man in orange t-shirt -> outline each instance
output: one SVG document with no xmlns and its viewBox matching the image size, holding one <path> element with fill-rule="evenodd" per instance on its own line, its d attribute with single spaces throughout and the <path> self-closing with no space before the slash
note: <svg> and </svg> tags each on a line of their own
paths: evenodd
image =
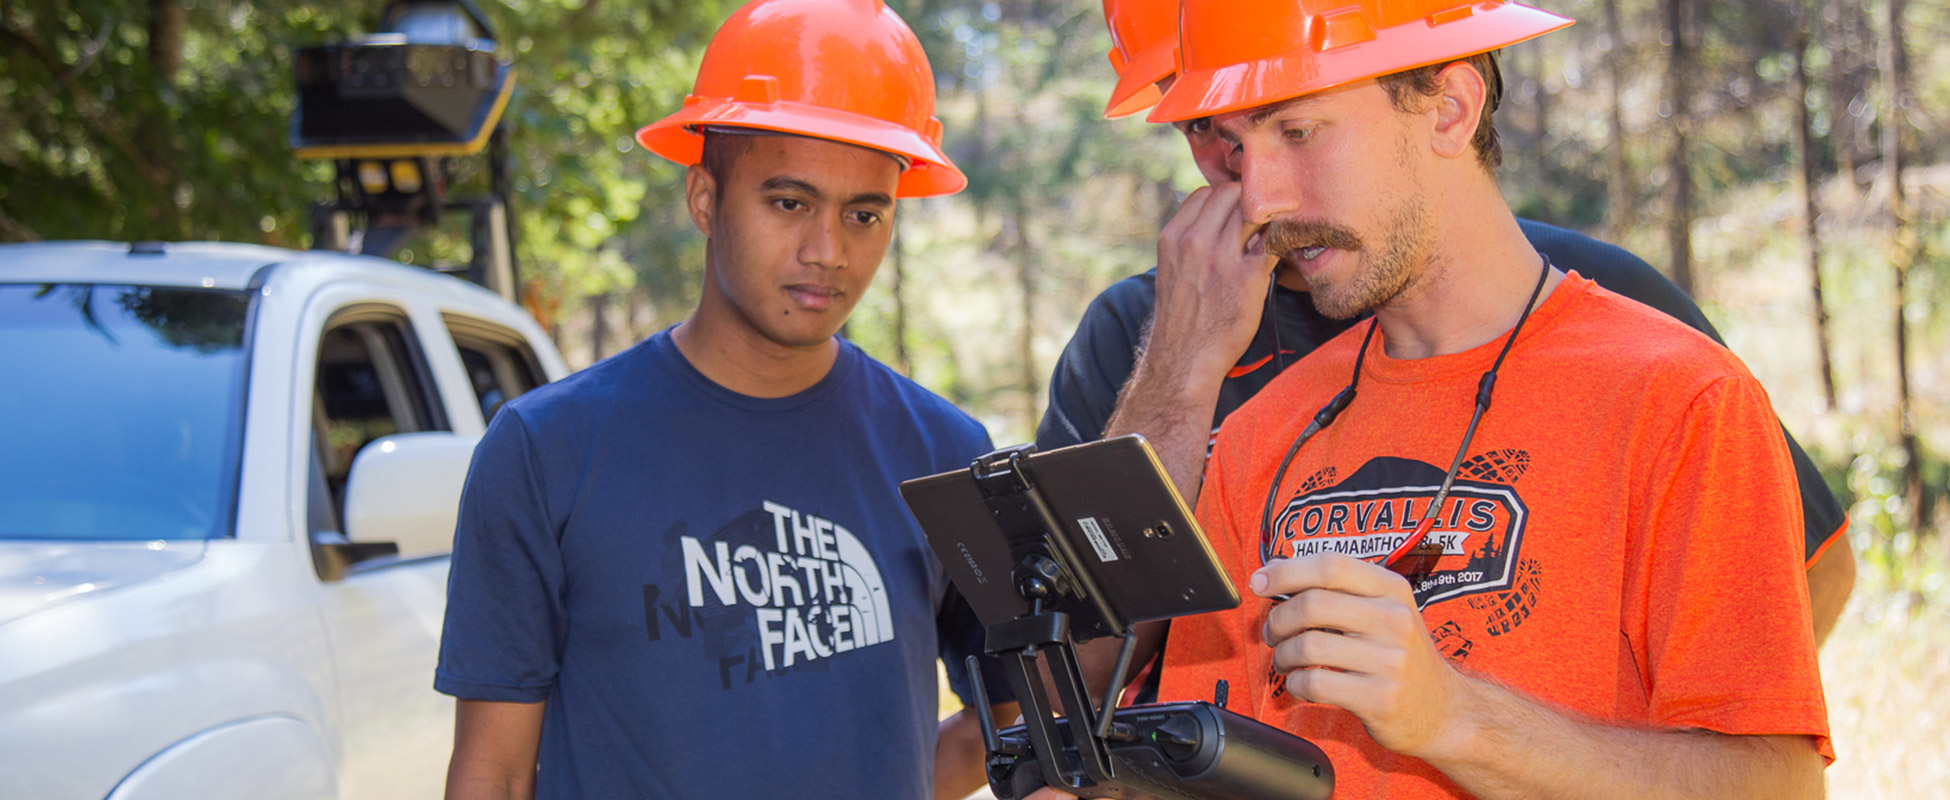
<svg viewBox="0 0 1950 800">
<path fill-rule="evenodd" d="M 1687 327 L 1571 273 L 1533 311 L 1498 373 L 1494 398 L 1428 538 L 1443 548 L 1433 569 L 1408 582 L 1360 561 L 1389 554 L 1424 518 L 1466 426 L 1477 383 L 1505 343 L 1500 339 L 1457 353 L 1417 359 L 1390 358 L 1385 324 L 1366 354 L 1356 402 L 1296 453 L 1276 496 L 1268 537 L 1260 533 L 1267 492 L 1287 448 L 1313 415 L 1346 384 L 1367 326 L 1359 326 L 1320 349 L 1227 420 L 1207 472 L 1200 521 L 1242 590 L 1265 563 L 1280 593 L 1315 585 L 1269 618 L 1270 601 L 1250 596 L 1238 611 L 1175 620 L 1167 649 L 1161 699 L 1210 699 L 1218 680 L 1229 683 L 1230 708 L 1299 734 L 1322 747 L 1337 767 L 1339 797 L 1447 797 L 1465 791 L 1431 764 L 1397 751 L 1420 752 L 1415 734 L 1378 743 L 1363 725 L 1365 715 L 1517 714 L 1499 719 L 1464 719 L 1462 724 L 1518 725 L 1545 747 L 1556 746 L 1553 713 L 1655 728 L 1817 736 L 1827 756 L 1825 717 L 1792 532 L 1801 530 L 1794 483 L 1766 395 L 1737 359 Z M 1267 648 L 1262 627 L 1298 631 L 1302 615 L 1342 613 L 1337 604 L 1382 605 L 1384 624 L 1402 624 L 1416 608 L 1429 635 L 1410 656 L 1439 656 L 1458 675 L 1488 678 L 1519 703 L 1480 711 L 1407 692 L 1394 696 L 1362 670 L 1333 673 L 1293 668 L 1369 656 L 1364 643 L 1318 630 Z M 1288 672 L 1306 696 L 1349 698 L 1344 706 L 1302 702 L 1288 689 Z M 1547 749 L 1526 756 L 1547 767 L 1557 754 Z M 1614 344 L 1627 330 L 1634 347 L 1622 354 Z"/>
<path fill-rule="evenodd" d="M 1230 686 L 1231 707 L 1317 742 L 1334 761 L 1340 797 L 1804 797 L 1820 795 L 1822 766 L 1832 758 L 1796 538 L 1802 528 L 1794 479 L 1765 393 L 1733 355 L 1658 313 L 1550 266 L 1526 241 L 1497 189 L 1490 51 L 1569 25 L 1569 20 L 1514 3 L 1251 0 L 1184 0 L 1178 76 L 1150 119 L 1209 121 L 1241 179 L 1240 211 L 1258 233 L 1246 243 L 1299 266 L 1319 310 L 1333 317 L 1375 314 L 1289 369 L 1225 422 L 1206 472 L 1199 519 L 1247 600 L 1238 610 L 1173 621 L 1160 699 L 1211 699 L 1221 679 Z M 1438 550 L 1384 567 L 1420 529 Z"/>
</svg>

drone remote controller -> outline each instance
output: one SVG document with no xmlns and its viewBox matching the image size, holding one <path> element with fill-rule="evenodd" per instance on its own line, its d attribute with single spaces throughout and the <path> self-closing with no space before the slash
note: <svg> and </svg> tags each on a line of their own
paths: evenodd
<svg viewBox="0 0 1950 800">
<path fill-rule="evenodd" d="M 1052 782 L 1067 792 L 1090 798 L 1125 798 L 1140 793 L 1168 800 L 1285 800 L 1327 800 L 1335 784 L 1332 767 L 1323 752 L 1307 741 L 1206 702 L 1150 704 L 1116 710 L 1109 735 L 1104 738 L 1117 772 L 1113 782 L 1078 789 L 1045 780 L 1024 725 L 999 731 L 1002 746 L 986 762 L 991 789 L 1000 800 L 1017 800 Z M 1076 748 L 1068 725 L 1059 725 L 1067 763 L 1076 761 Z"/>
<path fill-rule="evenodd" d="M 990 714 L 979 658 L 968 657 L 974 704 L 982 729 L 990 788 L 1000 800 L 1018 800 L 1046 785 L 1085 798 L 1155 797 L 1164 800 L 1327 800 L 1335 779 L 1324 752 L 1303 739 L 1224 709 L 1224 680 L 1214 686 L 1217 703 L 1189 702 L 1114 708 L 1135 653 L 1137 623 L 1237 608 L 1240 595 L 1143 437 L 1131 435 L 1040 453 L 1031 444 L 994 451 L 961 470 L 905 481 L 900 490 L 941 562 L 986 629 L 984 651 L 996 658 L 1025 723 L 1000 732 Z M 1076 643 L 1113 635 L 1124 642 L 1096 703 L 1076 654 Z"/>
</svg>

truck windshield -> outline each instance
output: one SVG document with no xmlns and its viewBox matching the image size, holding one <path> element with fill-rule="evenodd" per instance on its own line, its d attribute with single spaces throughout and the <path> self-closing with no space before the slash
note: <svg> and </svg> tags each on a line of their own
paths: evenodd
<svg viewBox="0 0 1950 800">
<path fill-rule="evenodd" d="M 71 284 L 0 284 L 0 443 L 0 539 L 73 540 L 196 539 L 231 536 L 241 447 L 243 384 L 246 373 L 245 323 L 251 292 L 158 287 Z"/>
</svg>

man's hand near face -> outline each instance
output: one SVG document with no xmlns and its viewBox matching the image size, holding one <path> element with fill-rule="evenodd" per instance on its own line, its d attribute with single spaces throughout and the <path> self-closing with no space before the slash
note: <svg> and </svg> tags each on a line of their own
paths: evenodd
<svg viewBox="0 0 1950 800">
<path fill-rule="evenodd" d="M 1239 183 L 1223 182 L 1193 191 L 1163 230 L 1157 246 L 1156 304 L 1142 353 L 1105 432 L 1106 437 L 1141 431 L 1148 438 L 1186 501 L 1195 504 L 1212 418 L 1222 381 L 1251 343 L 1258 328 L 1277 259 L 1266 253 L 1256 229 L 1241 216 Z"/>
<path fill-rule="evenodd" d="M 1277 260 L 1266 252 L 1256 226 L 1248 225 L 1241 212 L 1239 183 L 1224 181 L 1194 191 L 1164 228 L 1157 245 L 1156 302 L 1141 353 L 1107 423 L 1103 438 L 1135 433 L 1144 435 L 1188 505 L 1196 505 L 1214 413 L 1223 381 L 1251 343 L 1259 327 Z M 1108 680 L 1120 645 L 1104 638 L 1078 647 L 1079 661 L 1089 685 L 1100 686 Z M 1147 664 L 1163 646 L 1167 622 L 1139 624 L 1132 664 Z"/>
</svg>

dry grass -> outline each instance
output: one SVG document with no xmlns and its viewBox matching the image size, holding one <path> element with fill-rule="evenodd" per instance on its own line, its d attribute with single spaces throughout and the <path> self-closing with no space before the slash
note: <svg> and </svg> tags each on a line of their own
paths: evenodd
<svg viewBox="0 0 1950 800">
<path fill-rule="evenodd" d="M 1828 770 L 1829 797 L 1839 800 L 1926 800 L 1950 798 L 1950 701 L 1944 695 L 1950 691 L 1950 542 L 1941 535 L 1919 546 L 1902 546 L 1885 567 L 1876 551 L 1865 557 L 1857 588 L 1838 628 L 1822 651 L 1821 666 L 1837 760 Z"/>
</svg>

